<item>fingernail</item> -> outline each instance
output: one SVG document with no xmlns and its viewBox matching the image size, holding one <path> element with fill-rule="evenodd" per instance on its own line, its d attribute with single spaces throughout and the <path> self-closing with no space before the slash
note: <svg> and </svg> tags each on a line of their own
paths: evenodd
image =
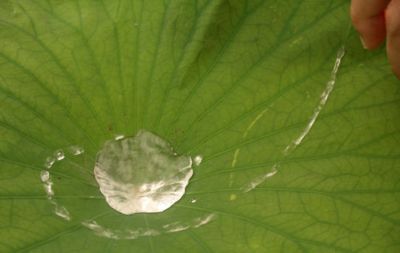
<svg viewBox="0 0 400 253">
<path fill-rule="evenodd" d="M 362 45 L 364 49 L 368 49 L 364 40 L 362 37 L 363 36 L 360 36 L 360 40 Z"/>
</svg>

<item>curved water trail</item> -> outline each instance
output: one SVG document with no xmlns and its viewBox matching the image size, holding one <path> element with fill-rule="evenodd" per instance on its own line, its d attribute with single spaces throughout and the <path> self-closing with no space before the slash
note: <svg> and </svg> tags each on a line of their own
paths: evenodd
<svg viewBox="0 0 400 253">
<path fill-rule="evenodd" d="M 317 120 L 319 115 L 325 106 L 328 100 L 330 95 L 333 90 L 336 83 L 337 76 L 342 60 L 345 55 L 345 48 L 343 45 L 338 51 L 334 65 L 329 79 L 326 84 L 325 88 L 321 94 L 319 101 L 305 127 L 301 132 L 292 142 L 287 145 L 283 151 L 283 157 L 287 157 L 291 153 L 302 143 L 304 139 L 309 133 Z M 268 179 L 273 176 L 278 172 L 279 165 L 279 161 L 273 165 L 270 171 L 262 175 L 258 176 L 254 178 L 248 183 L 241 188 L 244 193 L 249 192 Z M 234 159 L 232 164 L 236 164 L 238 154 L 235 150 Z M 259 119 L 257 115 L 255 122 Z M 254 126 L 253 122 L 249 126 Z M 248 132 L 246 129 L 246 133 Z"/>
</svg>

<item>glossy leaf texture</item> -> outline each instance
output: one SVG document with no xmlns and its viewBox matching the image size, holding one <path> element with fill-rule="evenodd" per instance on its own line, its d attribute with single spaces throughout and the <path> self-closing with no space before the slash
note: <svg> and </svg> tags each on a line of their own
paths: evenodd
<svg viewBox="0 0 400 253">
<path fill-rule="evenodd" d="M 362 50 L 357 34 L 351 28 L 348 15 L 349 1 L 341 0 L 198 0 L 194 1 L 180 0 L 71 0 L 2 0 L 0 8 L 0 252 L 306 252 L 400 252 L 400 84 L 390 72 L 383 49 L 372 52 Z M 203 162 L 197 166 L 184 198 L 163 213 L 126 216 L 113 211 L 104 201 L 93 176 L 94 160 L 103 143 L 118 134 L 135 135 L 142 128 L 167 139 L 179 154 L 203 155 Z M 157 229 L 174 222 L 187 222 L 210 213 L 215 218 L 207 224 L 174 233 L 163 233 L 119 240 L 100 237 L 80 223 L 92 219 L 112 229 Z M 51 171 L 54 183 L 55 199 L 69 210 L 72 218 L 67 222 L 54 214 L 54 206 L 46 197 L 39 175 L 44 168 L 45 160 L 60 148 L 65 151 L 66 159 L 55 163 Z M 346 51 L 336 76 L 331 74 L 341 48 Z M 82 156 L 71 156 L 68 151 L 75 144 L 86 149 Z M 261 183 L 249 192 L 245 186 L 253 183 Z M 331 92 L 326 92 L 330 81 L 334 81 Z"/>
</svg>

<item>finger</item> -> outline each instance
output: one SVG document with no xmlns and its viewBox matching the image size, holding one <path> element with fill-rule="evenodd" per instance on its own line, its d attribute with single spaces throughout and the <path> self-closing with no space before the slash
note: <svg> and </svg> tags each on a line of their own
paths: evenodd
<svg viewBox="0 0 400 253">
<path fill-rule="evenodd" d="M 400 77 L 400 0 L 393 0 L 389 5 L 386 12 L 386 18 L 387 40 L 387 49 L 389 61 L 391 64 L 394 72 L 399 79 Z"/>
<path fill-rule="evenodd" d="M 368 49 L 372 49 L 378 47 L 384 40 L 386 36 L 386 32 L 384 12 L 390 0 L 352 0 L 351 9 L 351 15 L 353 24 L 359 33 L 364 47 Z"/>
</svg>

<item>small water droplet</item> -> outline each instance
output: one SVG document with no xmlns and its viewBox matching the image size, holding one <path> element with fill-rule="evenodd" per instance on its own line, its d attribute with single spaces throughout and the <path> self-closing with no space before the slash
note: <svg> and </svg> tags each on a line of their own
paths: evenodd
<svg viewBox="0 0 400 253">
<path fill-rule="evenodd" d="M 55 159 L 58 161 L 60 161 L 64 159 L 65 158 L 65 154 L 64 154 L 63 150 L 59 149 L 61 150 L 57 150 L 54 154 Z"/>
<path fill-rule="evenodd" d="M 181 224 L 177 222 L 177 223 L 168 224 L 163 226 L 164 229 L 166 229 L 166 233 L 173 233 L 182 231 L 186 230 L 190 228 L 190 225 L 185 224 Z"/>
<path fill-rule="evenodd" d="M 198 155 L 194 157 L 193 161 L 195 166 L 199 166 L 201 163 L 203 159 L 204 158 L 200 155 Z"/>
<path fill-rule="evenodd" d="M 45 191 L 46 194 L 48 199 L 52 199 L 53 195 L 54 197 L 54 192 L 52 187 L 53 185 L 53 183 L 53 182 L 49 180 L 51 179 L 48 180 L 43 184 Z"/>
<path fill-rule="evenodd" d="M 55 211 L 54 209 L 56 215 L 68 221 L 72 219 L 71 218 L 69 211 L 63 206 L 60 206 L 57 204 L 56 203 L 55 209 Z"/>
<path fill-rule="evenodd" d="M 47 157 L 45 162 L 45 166 L 48 170 L 49 169 L 54 165 L 55 161 L 56 161 L 54 157 L 50 156 L 52 157 Z"/>
<path fill-rule="evenodd" d="M 40 178 L 43 183 L 47 182 L 49 180 L 50 176 L 49 171 L 45 170 L 42 170 L 40 173 Z"/>
<path fill-rule="evenodd" d="M 216 215 L 212 213 L 213 214 L 210 214 L 204 217 L 202 217 L 195 219 L 195 224 L 193 226 L 194 228 L 198 228 L 199 227 L 207 224 L 216 218 Z"/>
<path fill-rule="evenodd" d="M 188 156 L 183 155 L 175 156 L 173 149 L 169 143 L 153 133 L 141 129 L 135 137 L 131 137 L 116 141 L 115 140 L 107 141 L 102 149 L 98 152 L 94 170 L 95 177 L 99 185 L 101 192 L 110 206 L 116 210 L 124 214 L 161 212 L 169 208 L 183 196 L 186 187 L 193 174 L 192 165 L 192 159 Z"/>
<path fill-rule="evenodd" d="M 160 232 L 154 229 L 148 229 L 146 232 L 145 230 L 142 236 L 155 236 L 160 234 Z"/>
<path fill-rule="evenodd" d="M 124 138 L 126 136 L 122 135 L 116 135 L 114 139 L 116 140 L 120 140 Z"/>
<path fill-rule="evenodd" d="M 69 149 L 72 154 L 72 155 L 76 156 L 80 155 L 84 153 L 84 148 L 79 146 L 73 145 L 75 146 L 71 146 Z"/>
</svg>

